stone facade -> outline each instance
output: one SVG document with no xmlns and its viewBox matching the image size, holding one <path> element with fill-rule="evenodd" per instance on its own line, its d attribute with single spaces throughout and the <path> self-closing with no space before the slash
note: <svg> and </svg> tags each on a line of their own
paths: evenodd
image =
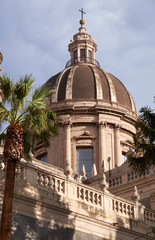
<svg viewBox="0 0 155 240">
<path fill-rule="evenodd" d="M 63 170 L 49 164 L 33 159 L 32 162 L 27 162 L 23 160 L 17 165 L 16 174 L 13 209 L 14 214 L 12 224 L 12 240 L 23 239 L 39 240 L 48 239 L 60 240 L 65 238 L 69 240 L 88 239 L 100 240 L 101 239 L 107 240 L 124 239 L 135 239 L 144 235 L 145 235 L 145 239 L 154 239 L 155 217 L 155 211 L 147 208 L 140 204 L 137 200 L 131 201 L 116 196 L 107 191 L 105 186 L 104 181 L 100 181 L 100 190 L 87 185 L 83 184 L 80 179 L 74 179 L 69 173 L 67 177 Z M 2 204 L 5 175 L 5 165 L 2 161 L 2 157 L 1 156 L 0 169 L 0 174 L 1 178 L 0 185 L 0 205 Z"/>
</svg>

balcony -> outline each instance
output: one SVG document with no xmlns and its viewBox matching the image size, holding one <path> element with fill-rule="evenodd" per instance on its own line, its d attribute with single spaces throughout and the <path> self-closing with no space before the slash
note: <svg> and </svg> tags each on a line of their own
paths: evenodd
<svg viewBox="0 0 155 240">
<path fill-rule="evenodd" d="M 92 64 L 96 66 L 100 67 L 100 66 L 99 62 L 95 59 L 88 57 L 76 57 L 78 58 L 73 58 L 69 60 L 66 64 L 65 68 L 70 67 L 72 65 L 79 63 L 87 63 Z"/>
</svg>

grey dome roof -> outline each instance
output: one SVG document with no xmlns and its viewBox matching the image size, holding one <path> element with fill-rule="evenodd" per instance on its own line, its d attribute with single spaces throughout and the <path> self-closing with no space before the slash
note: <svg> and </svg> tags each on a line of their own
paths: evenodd
<svg viewBox="0 0 155 240">
<path fill-rule="evenodd" d="M 85 100 L 101 100 L 110 102 L 114 102 L 132 111 L 136 112 L 136 108 L 135 104 L 131 95 L 125 87 L 120 80 L 111 74 L 106 72 L 101 68 L 97 66 L 91 64 L 85 63 L 71 65 L 71 66 L 65 69 L 61 72 L 53 76 L 46 82 L 47 86 L 53 89 L 52 102 L 58 102 L 66 100 L 74 100 L 78 101 Z"/>
</svg>

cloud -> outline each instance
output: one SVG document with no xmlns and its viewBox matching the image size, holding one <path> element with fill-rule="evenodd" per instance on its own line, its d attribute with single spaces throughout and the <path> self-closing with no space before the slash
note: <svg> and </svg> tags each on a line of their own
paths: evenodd
<svg viewBox="0 0 155 240">
<path fill-rule="evenodd" d="M 74 34 L 78 31 L 80 15 L 79 9 L 83 7 L 86 12 L 84 16 L 86 23 L 85 25 L 87 30 L 98 45 L 98 50 L 96 54 L 97 59 L 105 70 L 110 72 L 120 79 L 129 90 L 134 98 L 138 109 L 143 106 L 148 105 L 154 108 L 153 97 L 155 95 L 154 90 L 155 62 L 154 60 L 155 52 L 155 34 L 154 30 L 155 16 L 154 14 L 155 4 L 154 0 L 97 0 L 85 0 L 81 1 L 77 0 L 72 1 L 70 0 L 29 0 L 25 1 L 15 0 L 1 0 L 0 16 L 1 28 L 1 32 L 0 45 L 4 58 L 2 66 L 3 71 L 7 71 L 16 78 L 20 75 L 31 71 L 37 80 L 37 84 L 43 83 L 51 76 L 64 69 L 66 63 L 70 57 L 68 50 L 68 45 Z"/>
</svg>

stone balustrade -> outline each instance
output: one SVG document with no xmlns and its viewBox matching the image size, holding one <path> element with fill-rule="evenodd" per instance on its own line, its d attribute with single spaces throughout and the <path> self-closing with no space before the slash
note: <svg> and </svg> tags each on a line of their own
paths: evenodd
<svg viewBox="0 0 155 240">
<path fill-rule="evenodd" d="M 150 209 L 145 209 L 144 212 L 144 217 L 145 221 L 154 225 L 155 223 L 155 211 L 149 210 Z"/>
<path fill-rule="evenodd" d="M 119 219 L 124 223 L 123 227 L 130 229 L 131 221 L 139 221 L 144 223 L 144 225 L 151 226 L 155 227 L 155 211 L 146 208 L 139 203 L 135 203 L 116 196 L 108 192 L 107 190 L 103 192 L 102 190 L 95 189 L 76 180 L 71 176 L 69 177 L 65 175 L 63 170 L 50 165 L 45 163 L 42 163 L 34 158 L 32 162 L 25 162 L 23 161 L 17 164 L 16 171 L 15 197 L 16 196 L 20 197 L 21 193 L 23 197 L 33 200 L 30 201 L 36 201 L 41 200 L 45 206 L 47 200 L 47 206 L 58 206 L 54 203 L 55 199 L 59 200 L 59 207 L 63 209 L 64 208 L 68 210 L 77 214 L 82 214 L 88 217 L 92 217 L 94 219 L 103 220 L 111 224 L 115 222 Z M 5 175 L 5 165 L 0 162 L 0 169 L 1 177 Z M 16 207 L 16 212 L 21 212 L 18 209 L 18 203 Z M 58 197 L 52 197 L 52 194 Z M 40 194 L 36 195 L 37 191 Z M 140 232 L 140 229 L 135 231 Z M 117 180 L 115 182 L 117 185 Z M 67 203 L 67 208 L 65 207 Z"/>
<path fill-rule="evenodd" d="M 55 191 L 61 194 L 61 193 L 65 193 L 65 181 L 52 175 L 49 175 L 48 173 L 48 175 L 39 171 L 38 173 L 38 177 L 37 180 L 38 184 L 44 187 Z"/>
<path fill-rule="evenodd" d="M 115 169 L 111 170 L 111 172 L 110 177 L 108 172 L 106 173 L 109 185 L 109 188 L 115 188 L 121 185 L 130 183 L 131 182 L 141 179 L 142 179 L 147 176 L 154 174 L 154 170 L 153 169 L 149 170 L 150 169 L 146 170 L 145 174 L 143 174 L 137 173 L 133 171 L 126 165 L 125 166 L 124 164 L 125 168 L 123 168 L 123 164 L 120 168 L 117 169 L 117 172 L 114 171 L 116 171 Z"/>
<path fill-rule="evenodd" d="M 121 201 L 116 199 L 113 199 L 113 209 L 114 211 L 120 213 L 118 214 L 123 214 L 131 218 L 134 218 L 134 204 L 129 203 L 125 201 Z"/>
</svg>

